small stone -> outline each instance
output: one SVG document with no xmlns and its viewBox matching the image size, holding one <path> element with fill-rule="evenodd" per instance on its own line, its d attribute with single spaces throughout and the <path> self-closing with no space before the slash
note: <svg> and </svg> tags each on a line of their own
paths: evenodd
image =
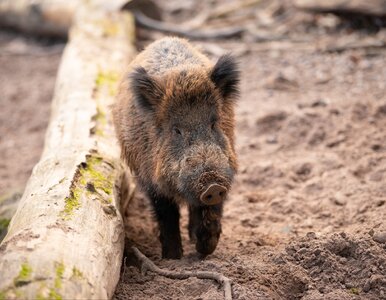
<svg viewBox="0 0 386 300">
<path fill-rule="evenodd" d="M 358 213 L 363 213 L 367 211 L 369 207 L 367 204 L 363 204 L 358 210 Z"/>
<path fill-rule="evenodd" d="M 316 107 L 326 107 L 327 105 L 326 101 L 322 99 L 318 99 L 314 101 L 311 105 L 311 107 L 315 108 Z"/>
<path fill-rule="evenodd" d="M 243 166 L 245 167 L 241 167 L 240 169 L 240 173 L 243 174 L 247 173 L 247 167 Z"/>
<path fill-rule="evenodd" d="M 343 134 L 339 134 L 337 137 L 328 142 L 327 142 L 326 146 L 330 148 L 336 147 L 337 146 L 344 142 L 345 142 L 347 137 Z"/>
<path fill-rule="evenodd" d="M 384 243 L 382 244 L 386 243 L 386 231 L 382 231 L 384 232 L 374 233 L 373 238 L 373 240 L 379 243 Z"/>
<path fill-rule="evenodd" d="M 251 149 L 258 149 L 259 148 L 257 143 L 256 142 L 252 142 L 247 146 Z"/>
<path fill-rule="evenodd" d="M 316 239 L 316 233 L 314 232 L 307 232 L 306 235 L 307 238 L 310 239 Z"/>
<path fill-rule="evenodd" d="M 295 171 L 296 174 L 300 176 L 307 176 L 311 174 L 312 170 L 312 164 L 308 163 L 303 163 L 303 164 L 296 166 L 294 171 Z"/>
<path fill-rule="evenodd" d="M 345 206 L 347 203 L 346 199 L 341 196 L 342 195 L 336 195 L 338 196 L 331 197 L 330 200 L 335 204 L 339 206 Z"/>
<path fill-rule="evenodd" d="M 331 76 L 324 72 L 316 71 L 315 76 L 316 81 L 314 82 L 317 84 L 324 84 L 329 82 L 332 78 Z"/>
<path fill-rule="evenodd" d="M 277 144 L 278 142 L 277 136 L 275 135 L 271 135 L 266 138 L 266 142 L 269 144 Z"/>
<path fill-rule="evenodd" d="M 304 226 L 302 227 L 311 228 L 313 227 L 313 222 L 311 218 L 307 218 L 304 222 Z"/>
<path fill-rule="evenodd" d="M 346 290 L 347 289 L 350 289 L 356 286 L 351 282 L 346 282 L 345 285 Z"/>
<path fill-rule="evenodd" d="M 289 76 L 286 76 L 280 73 L 276 74 L 268 79 L 266 84 L 266 88 L 276 90 L 284 91 L 291 90 L 295 90 L 299 88 L 299 85 L 295 78 L 289 78 Z"/>
</svg>

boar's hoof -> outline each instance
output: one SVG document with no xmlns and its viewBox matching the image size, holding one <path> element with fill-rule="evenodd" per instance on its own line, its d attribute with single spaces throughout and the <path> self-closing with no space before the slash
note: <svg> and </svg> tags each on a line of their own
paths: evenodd
<svg viewBox="0 0 386 300">
<path fill-rule="evenodd" d="M 227 189 L 223 186 L 216 184 L 212 184 L 201 194 L 200 199 L 205 205 L 215 205 L 220 203 L 225 200 Z"/>
<path fill-rule="evenodd" d="M 217 221 L 214 221 L 210 222 L 209 226 L 204 226 L 203 224 L 197 229 L 196 234 L 196 248 L 197 252 L 198 252 L 203 255 L 208 255 L 214 252 L 217 246 L 220 237 L 221 229 L 221 223 Z"/>
<path fill-rule="evenodd" d="M 173 248 L 169 247 L 170 248 L 163 248 L 162 251 L 162 258 L 165 259 L 180 259 L 183 255 L 183 253 L 182 248 L 176 247 L 177 248 Z"/>
<path fill-rule="evenodd" d="M 214 252 L 217 246 L 219 239 L 218 237 L 213 236 L 205 240 L 202 240 L 198 239 L 196 243 L 196 251 L 201 254 L 204 255 L 208 255 Z"/>
</svg>

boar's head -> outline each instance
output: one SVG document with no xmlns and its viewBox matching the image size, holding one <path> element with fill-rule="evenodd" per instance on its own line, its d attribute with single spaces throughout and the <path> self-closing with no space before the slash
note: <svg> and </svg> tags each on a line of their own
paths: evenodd
<svg viewBox="0 0 386 300">
<path fill-rule="evenodd" d="M 236 158 L 234 148 L 234 102 L 238 94 L 239 73 L 236 62 L 231 56 L 227 55 L 221 57 L 215 65 L 210 67 L 205 66 L 191 65 L 175 68 L 162 76 L 149 75 L 144 68 L 139 67 L 131 73 L 131 82 L 136 104 L 139 110 L 151 120 L 154 139 L 153 143 L 152 156 L 154 169 L 152 181 L 160 189 L 169 194 L 177 194 L 179 198 L 187 200 L 190 205 L 208 205 L 217 204 L 225 200 L 237 168 Z"/>
</svg>

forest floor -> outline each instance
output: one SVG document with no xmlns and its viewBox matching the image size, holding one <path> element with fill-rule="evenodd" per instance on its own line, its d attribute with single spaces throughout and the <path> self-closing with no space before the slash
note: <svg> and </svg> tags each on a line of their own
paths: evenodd
<svg viewBox="0 0 386 300">
<path fill-rule="evenodd" d="M 43 148 L 45 132 L 48 124 L 49 117 L 57 70 L 64 44 L 59 42 L 45 39 L 26 38 L 11 31 L 0 31 L 0 165 L 0 195 L 16 192 L 22 192 L 34 165 L 38 162 Z"/>
<path fill-rule="evenodd" d="M 263 6 L 250 15 L 250 9 L 219 21 L 213 20 L 201 28 L 221 26 L 235 22 L 260 24 L 259 36 L 280 37 L 273 41 L 236 38 L 225 41 L 193 41 L 214 60 L 228 51 L 238 56 L 242 72 L 241 95 L 237 105 L 237 147 L 240 169 L 224 211 L 222 236 L 215 252 L 204 259 L 199 258 L 188 238 L 186 208 L 182 209 L 182 233 L 184 256 L 181 260 L 162 260 L 157 228 L 149 203 L 140 192 L 133 199 L 126 218 L 126 229 L 128 240 L 161 267 L 173 270 L 207 270 L 219 272 L 232 279 L 233 299 L 386 299 L 386 49 L 378 46 L 363 46 L 362 41 L 371 41 L 385 36 L 385 29 L 377 27 L 379 23 L 365 19 L 345 20 L 332 15 L 314 15 L 296 11 L 285 2 L 271 1 L 270 6 Z M 55 74 L 61 54 L 57 51 L 49 59 L 26 56 L 0 56 L 0 91 L 1 95 L 0 126 L 0 191 L 23 186 L 42 149 L 45 128 L 47 124 Z M 113 299 L 223 299 L 222 287 L 215 282 L 200 279 L 172 280 L 152 274 L 142 275 L 133 256 L 129 255 Z M 205 9 L 193 1 L 159 0 L 165 21 L 178 24 Z M 139 49 L 163 34 L 150 31 L 139 30 Z M 6 47 L 11 40 L 0 39 L 0 49 Z M 41 48 L 53 50 L 40 44 Z"/>
</svg>

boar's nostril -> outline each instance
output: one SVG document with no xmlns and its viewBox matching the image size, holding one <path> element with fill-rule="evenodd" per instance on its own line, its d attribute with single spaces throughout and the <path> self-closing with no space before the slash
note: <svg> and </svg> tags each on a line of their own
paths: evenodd
<svg viewBox="0 0 386 300">
<path fill-rule="evenodd" d="M 212 184 L 201 194 L 200 198 L 201 202 L 202 202 L 207 205 L 213 205 L 218 204 L 225 200 L 226 194 L 226 188 L 220 185 L 216 184 Z"/>
</svg>

